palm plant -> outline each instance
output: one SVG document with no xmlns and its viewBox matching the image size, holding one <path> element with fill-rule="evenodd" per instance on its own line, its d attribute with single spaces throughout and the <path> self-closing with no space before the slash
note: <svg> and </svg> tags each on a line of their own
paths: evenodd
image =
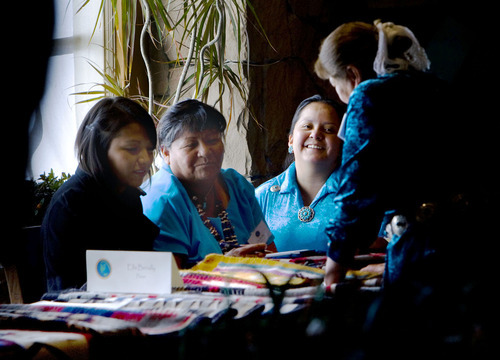
<svg viewBox="0 0 500 360">
<path fill-rule="evenodd" d="M 86 101 L 93 101 L 109 95 L 118 95 L 132 97 L 147 102 L 150 114 L 157 116 L 162 109 L 177 102 L 180 97 L 193 93 L 191 97 L 206 101 L 211 91 L 216 91 L 216 101 L 222 110 L 223 96 L 227 91 L 232 105 L 235 93 L 245 102 L 247 98 L 243 65 L 249 62 L 242 60 L 243 51 L 249 52 L 248 45 L 244 46 L 247 10 L 252 13 L 263 36 L 267 38 L 253 7 L 248 0 L 101 0 L 99 14 L 108 4 L 112 12 L 111 17 L 115 41 L 114 63 L 107 66 L 107 71 L 92 65 L 102 76 L 103 82 L 100 90 L 90 90 L 81 94 L 94 95 Z M 148 55 L 146 45 L 148 40 L 158 48 L 162 47 L 169 41 L 176 46 L 176 58 L 167 62 L 171 69 L 183 68 L 175 91 L 158 101 L 153 98 L 153 77 L 150 70 L 151 60 Z M 145 64 L 148 82 L 148 97 L 141 95 L 132 96 L 129 92 L 135 48 L 135 27 L 140 11 L 143 15 L 144 23 L 140 38 L 141 53 Z M 228 49 L 227 36 L 227 28 L 231 31 L 236 43 L 236 59 L 226 59 L 226 53 Z M 91 1 L 85 0 L 82 8 Z M 143 93 L 143 89 L 138 90 Z"/>
</svg>

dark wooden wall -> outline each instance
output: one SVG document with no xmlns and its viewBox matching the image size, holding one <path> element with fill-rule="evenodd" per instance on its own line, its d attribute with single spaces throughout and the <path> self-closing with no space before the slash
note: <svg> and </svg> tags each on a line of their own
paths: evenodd
<svg viewBox="0 0 500 360">
<path fill-rule="evenodd" d="M 356 20 L 371 22 L 377 18 L 407 26 L 412 30 L 425 48 L 432 63 L 431 70 L 454 85 L 460 95 L 456 105 L 463 108 L 464 119 L 457 121 L 457 126 L 470 127 L 470 136 L 464 139 L 464 145 L 471 148 L 471 159 L 464 159 L 464 169 L 472 170 L 472 165 L 484 172 L 483 177 L 491 179 L 495 172 L 492 163 L 496 158 L 497 151 L 494 145 L 498 131 L 498 120 L 493 120 L 495 98 L 491 89 L 496 79 L 498 34 L 493 16 L 496 12 L 488 1 L 462 2 L 438 0 L 415 0 L 407 1 L 385 0 L 372 1 L 366 0 L 253 0 L 252 3 L 270 39 L 271 47 L 251 22 L 248 26 L 250 45 L 250 59 L 252 64 L 249 76 L 250 84 L 249 106 L 260 125 L 250 120 L 248 132 L 248 141 L 252 158 L 252 179 L 256 185 L 282 171 L 287 148 L 287 136 L 291 119 L 296 107 L 302 99 L 317 93 L 336 98 L 335 92 L 328 83 L 317 78 L 312 69 L 322 40 L 341 23 Z"/>
</svg>

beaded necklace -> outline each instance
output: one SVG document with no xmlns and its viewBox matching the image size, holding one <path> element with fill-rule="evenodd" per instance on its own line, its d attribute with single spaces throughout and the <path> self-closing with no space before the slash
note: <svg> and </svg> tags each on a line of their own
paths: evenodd
<svg viewBox="0 0 500 360">
<path fill-rule="evenodd" d="M 222 236 L 209 219 L 206 215 L 202 202 L 196 196 L 192 196 L 192 200 L 204 224 L 209 230 L 211 234 L 215 237 L 219 244 L 223 253 L 225 253 L 238 246 L 239 245 L 237 239 L 234 229 L 228 217 L 227 211 L 223 208 L 221 200 L 216 202 L 217 217 L 221 219 L 222 228 L 223 232 Z"/>
</svg>

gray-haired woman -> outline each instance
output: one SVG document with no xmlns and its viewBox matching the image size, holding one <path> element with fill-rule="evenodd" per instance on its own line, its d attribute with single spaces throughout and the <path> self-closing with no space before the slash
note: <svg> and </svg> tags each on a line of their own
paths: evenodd
<svg viewBox="0 0 500 360">
<path fill-rule="evenodd" d="M 146 185 L 145 189 L 148 193 L 143 199 L 144 214 L 160 227 L 160 234 L 153 245 L 155 250 L 173 252 L 180 267 L 186 267 L 201 260 L 210 253 L 216 253 L 236 256 L 255 255 L 263 255 L 267 244 L 271 244 L 273 240 L 259 205 L 255 197 L 253 185 L 233 169 L 221 169 L 224 153 L 223 135 L 226 128 L 226 122 L 222 114 L 212 107 L 197 100 L 189 99 L 178 103 L 169 109 L 160 121 L 157 129 L 160 149 L 164 159 L 164 165 L 152 178 L 150 185 Z"/>
</svg>

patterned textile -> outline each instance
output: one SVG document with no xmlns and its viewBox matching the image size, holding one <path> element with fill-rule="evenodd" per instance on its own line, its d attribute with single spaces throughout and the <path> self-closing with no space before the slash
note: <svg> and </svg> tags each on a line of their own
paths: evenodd
<svg viewBox="0 0 500 360">
<path fill-rule="evenodd" d="M 189 325 L 197 316 L 192 313 L 168 309 L 160 310 L 153 309 L 142 311 L 124 309 L 98 304 L 60 303 L 56 302 L 42 302 L 34 304 L 12 305 L 0 305 L 0 321 L 4 328 L 32 325 L 36 328 L 43 328 L 58 329 L 62 331 L 72 331 L 88 333 L 97 333 L 105 335 L 123 334 L 128 335 L 151 334 L 163 334 L 181 330 Z"/>
<path fill-rule="evenodd" d="M 85 335 L 68 332 L 54 332 L 30 330 L 0 330 L 0 358 L 17 359 L 66 359 L 70 358 L 75 360 L 86 359 L 89 357 L 89 346 L 88 344 L 89 336 Z"/>
<path fill-rule="evenodd" d="M 227 277 L 252 282 L 263 285 L 268 282 L 272 285 L 279 286 L 287 284 L 295 287 L 302 286 L 312 286 L 321 284 L 324 276 L 324 270 L 316 268 L 273 260 L 260 258 L 244 257 L 233 257 L 214 254 L 210 254 L 204 260 L 200 262 L 190 270 L 197 271 L 214 272 Z"/>
<path fill-rule="evenodd" d="M 294 258 L 289 260 L 290 263 L 299 264 L 305 266 L 317 268 L 323 268 L 326 262 L 326 255 L 322 256 L 318 255 L 319 256 L 310 256 L 300 257 Z"/>
<path fill-rule="evenodd" d="M 250 289 L 259 289 L 266 288 L 264 284 L 254 281 L 241 279 L 229 276 L 222 275 L 217 272 L 211 272 L 200 270 L 181 270 L 180 274 L 185 285 L 184 290 L 207 292 L 222 292 L 226 294 L 243 294 Z"/>
<path fill-rule="evenodd" d="M 235 319 L 242 318 L 256 312 L 265 315 L 274 312 L 274 304 L 268 289 L 259 288 L 259 293 L 239 295 L 227 295 L 218 293 L 180 292 L 163 296 L 124 294 L 117 295 L 93 294 L 86 292 L 76 292 L 63 294 L 57 301 L 42 301 L 32 304 L 10 305 L 0 305 L 0 327 L 6 329 L 49 329 L 55 331 L 66 331 L 105 336 L 127 335 L 131 336 L 154 335 L 164 335 L 178 332 L 193 326 L 205 318 L 215 323 L 224 316 Z M 289 313 L 303 309 L 321 290 L 320 286 L 286 290 L 279 309 L 280 313 Z"/>
<path fill-rule="evenodd" d="M 191 270 L 179 271 L 186 286 L 170 294 L 125 294 L 99 293 L 84 291 L 67 291 L 45 295 L 45 300 L 32 304 L 0 305 L 0 330 L 0 354 L 0 359 L 5 354 L 24 354 L 27 350 L 11 339 L 2 339 L 2 332 L 12 334 L 23 330 L 35 337 L 41 329 L 52 334 L 62 334 L 62 340 L 76 335 L 82 350 L 81 355 L 101 354 L 103 350 L 108 351 L 112 358 L 133 358 L 132 354 L 144 355 L 144 351 L 151 349 L 151 354 L 157 354 L 156 348 L 179 344 L 179 340 L 193 336 L 197 339 L 200 331 L 204 332 L 211 328 L 231 329 L 242 324 L 239 319 L 264 326 L 270 322 L 282 321 L 276 315 L 290 315 L 282 319 L 300 318 L 306 315 L 314 302 L 334 290 L 321 286 L 324 270 L 283 261 L 255 258 L 238 258 L 219 255 L 210 255 Z M 359 279 L 367 276 L 360 273 L 354 276 Z M 87 339 L 87 348 L 84 347 L 83 339 Z"/>
<path fill-rule="evenodd" d="M 284 262 L 259 258 L 242 258 L 211 254 L 190 270 L 179 271 L 186 286 L 173 294 L 163 295 L 126 294 L 104 294 L 78 291 L 61 293 L 48 301 L 41 301 L 33 304 L 13 305 L 0 305 L 0 323 L 2 328 L 24 328 L 47 329 L 105 335 L 157 335 L 178 332 L 195 325 L 205 318 L 213 322 L 224 316 L 237 319 L 257 312 L 263 315 L 271 313 L 277 310 L 281 313 L 288 313 L 302 309 L 322 290 L 320 286 L 324 272 L 320 269 Z M 274 308 L 276 298 L 275 287 L 284 286 L 280 291 L 279 309 Z"/>
</svg>

